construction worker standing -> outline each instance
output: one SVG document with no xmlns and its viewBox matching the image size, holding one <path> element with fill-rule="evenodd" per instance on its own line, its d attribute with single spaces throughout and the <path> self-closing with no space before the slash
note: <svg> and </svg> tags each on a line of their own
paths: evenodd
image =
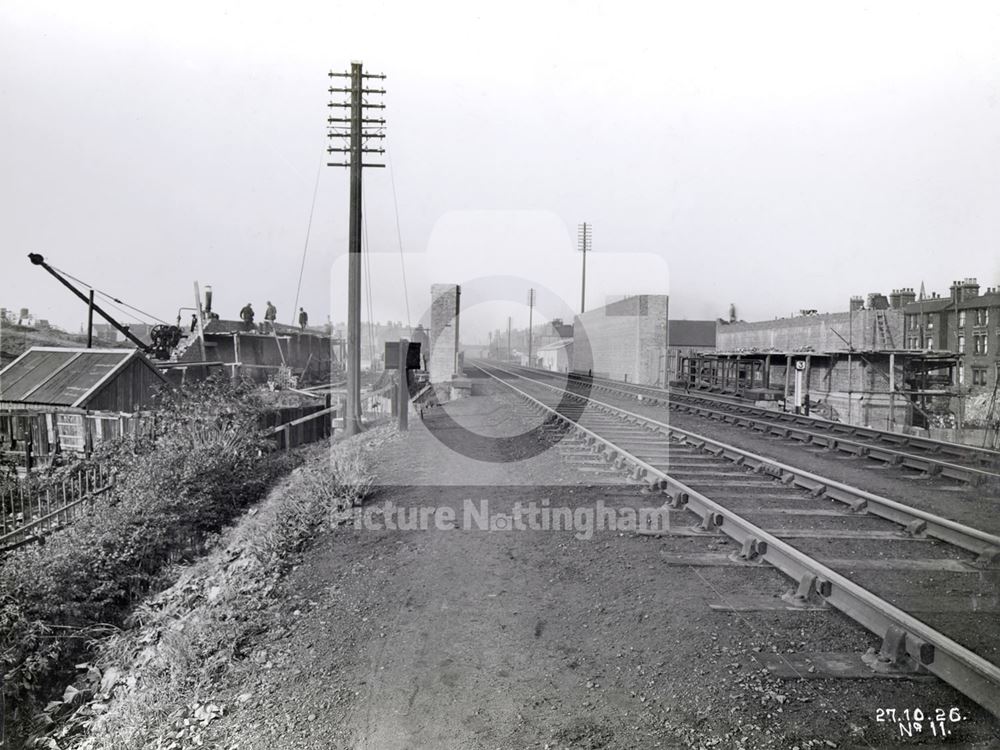
<svg viewBox="0 0 1000 750">
<path fill-rule="evenodd" d="M 308 315 L 301 306 L 300 308 L 298 320 L 299 321 L 300 329 L 304 330 L 306 328 L 308 321 Z"/>
<path fill-rule="evenodd" d="M 254 312 L 251 303 L 248 302 L 240 311 L 240 316 L 244 324 L 245 331 L 252 331 L 254 327 Z"/>
<path fill-rule="evenodd" d="M 266 328 L 270 331 L 274 331 L 274 329 L 276 318 L 276 308 L 269 299 L 268 299 L 265 314 Z"/>
</svg>

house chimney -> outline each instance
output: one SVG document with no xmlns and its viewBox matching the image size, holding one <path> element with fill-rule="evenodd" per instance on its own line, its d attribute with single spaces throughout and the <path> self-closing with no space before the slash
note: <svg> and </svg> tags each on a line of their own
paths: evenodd
<svg viewBox="0 0 1000 750">
<path fill-rule="evenodd" d="M 979 296 L 979 285 L 976 278 L 972 277 L 968 277 L 961 281 L 955 280 L 950 288 L 952 301 L 961 302 Z"/>
<path fill-rule="evenodd" d="M 962 286 L 963 288 L 963 300 L 973 299 L 979 296 L 979 290 L 980 288 L 977 279 L 973 277 L 967 277 L 963 282 Z"/>
<path fill-rule="evenodd" d="M 864 309 L 864 301 L 863 297 L 855 295 L 850 298 L 849 309 L 852 312 L 856 312 Z"/>
<path fill-rule="evenodd" d="M 883 293 L 869 293 L 867 307 L 874 310 L 881 309 L 888 309 L 889 305 L 889 302 Z"/>
</svg>

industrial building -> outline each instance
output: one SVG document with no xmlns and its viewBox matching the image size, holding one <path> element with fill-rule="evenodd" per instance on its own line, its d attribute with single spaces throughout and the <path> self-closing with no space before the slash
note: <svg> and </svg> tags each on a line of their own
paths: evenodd
<svg viewBox="0 0 1000 750">
<path fill-rule="evenodd" d="M 929 332 L 939 333 L 946 307 L 955 307 L 956 302 L 931 299 L 916 303 L 913 288 L 895 289 L 888 297 L 877 293 L 851 298 L 848 312 L 818 314 L 814 311 L 771 321 L 739 322 L 718 321 L 716 354 L 684 358 L 676 384 L 687 388 L 737 394 L 760 402 L 772 402 L 785 409 L 799 409 L 849 423 L 890 429 L 951 427 L 961 425 L 962 357 L 947 348 L 947 336 L 935 340 L 946 346 L 940 348 L 930 345 Z M 924 339 L 915 338 L 913 330 L 922 307 Z M 802 372 L 798 394 L 795 388 L 796 369 Z M 959 307 L 971 301 L 972 297 L 956 301 Z"/>
<path fill-rule="evenodd" d="M 736 395 L 758 402 L 769 402 L 785 410 L 794 410 L 797 406 L 803 411 L 846 423 L 892 429 L 908 426 L 923 427 L 936 426 L 934 416 L 951 409 L 950 399 L 956 395 L 952 383 L 957 362 L 955 357 L 947 353 L 867 351 L 813 352 L 804 347 L 797 351 L 743 352 L 720 352 L 683 358 L 683 376 L 674 383 L 682 387 Z M 802 370 L 800 404 L 795 404 L 795 370 Z"/>
</svg>

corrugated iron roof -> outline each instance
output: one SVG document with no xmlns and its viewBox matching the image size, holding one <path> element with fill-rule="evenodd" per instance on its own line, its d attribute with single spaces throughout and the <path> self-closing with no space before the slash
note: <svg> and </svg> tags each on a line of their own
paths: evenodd
<svg viewBox="0 0 1000 750">
<path fill-rule="evenodd" d="M 82 349 L 43 347 L 32 347 L 0 372 L 0 401 L 69 406 L 80 406 L 117 372 L 121 370 L 134 358 L 146 359 L 135 349 Z"/>
</svg>

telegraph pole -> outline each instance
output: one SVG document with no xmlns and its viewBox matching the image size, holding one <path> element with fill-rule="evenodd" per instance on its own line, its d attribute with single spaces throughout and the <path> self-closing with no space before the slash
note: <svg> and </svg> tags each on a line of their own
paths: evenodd
<svg viewBox="0 0 1000 750">
<path fill-rule="evenodd" d="M 349 94 L 349 102 L 328 102 L 328 108 L 343 108 L 349 111 L 349 118 L 328 116 L 328 137 L 342 139 L 340 147 L 329 146 L 326 152 L 346 154 L 346 161 L 326 165 L 350 168 L 348 303 L 347 340 L 347 397 L 344 424 L 345 434 L 349 436 L 362 432 L 360 386 L 361 296 L 362 169 L 366 167 L 384 167 L 384 164 L 364 162 L 364 155 L 369 153 L 384 154 L 382 146 L 375 148 L 366 146 L 370 141 L 384 139 L 385 118 L 364 118 L 365 109 L 384 110 L 384 104 L 367 102 L 367 95 L 383 95 L 385 89 L 363 88 L 367 79 L 385 80 L 385 75 L 364 73 L 360 62 L 352 62 L 350 73 L 329 72 L 329 77 L 350 78 L 350 88 L 329 88 L 329 94 Z"/>
<path fill-rule="evenodd" d="M 507 342 L 507 363 L 511 362 L 512 355 L 511 344 L 511 333 L 512 319 L 509 315 L 508 319 Z"/>
<path fill-rule="evenodd" d="M 585 312 L 586 269 L 586 254 L 591 248 L 591 236 L 592 226 L 584 222 L 578 226 L 578 247 L 582 254 L 582 274 L 581 297 L 581 314 Z"/>
<path fill-rule="evenodd" d="M 535 291 L 532 287 L 528 292 L 529 314 L 528 341 L 528 367 L 533 367 L 532 350 L 533 332 L 532 328 L 533 314 L 533 308 L 535 300 Z"/>
</svg>

